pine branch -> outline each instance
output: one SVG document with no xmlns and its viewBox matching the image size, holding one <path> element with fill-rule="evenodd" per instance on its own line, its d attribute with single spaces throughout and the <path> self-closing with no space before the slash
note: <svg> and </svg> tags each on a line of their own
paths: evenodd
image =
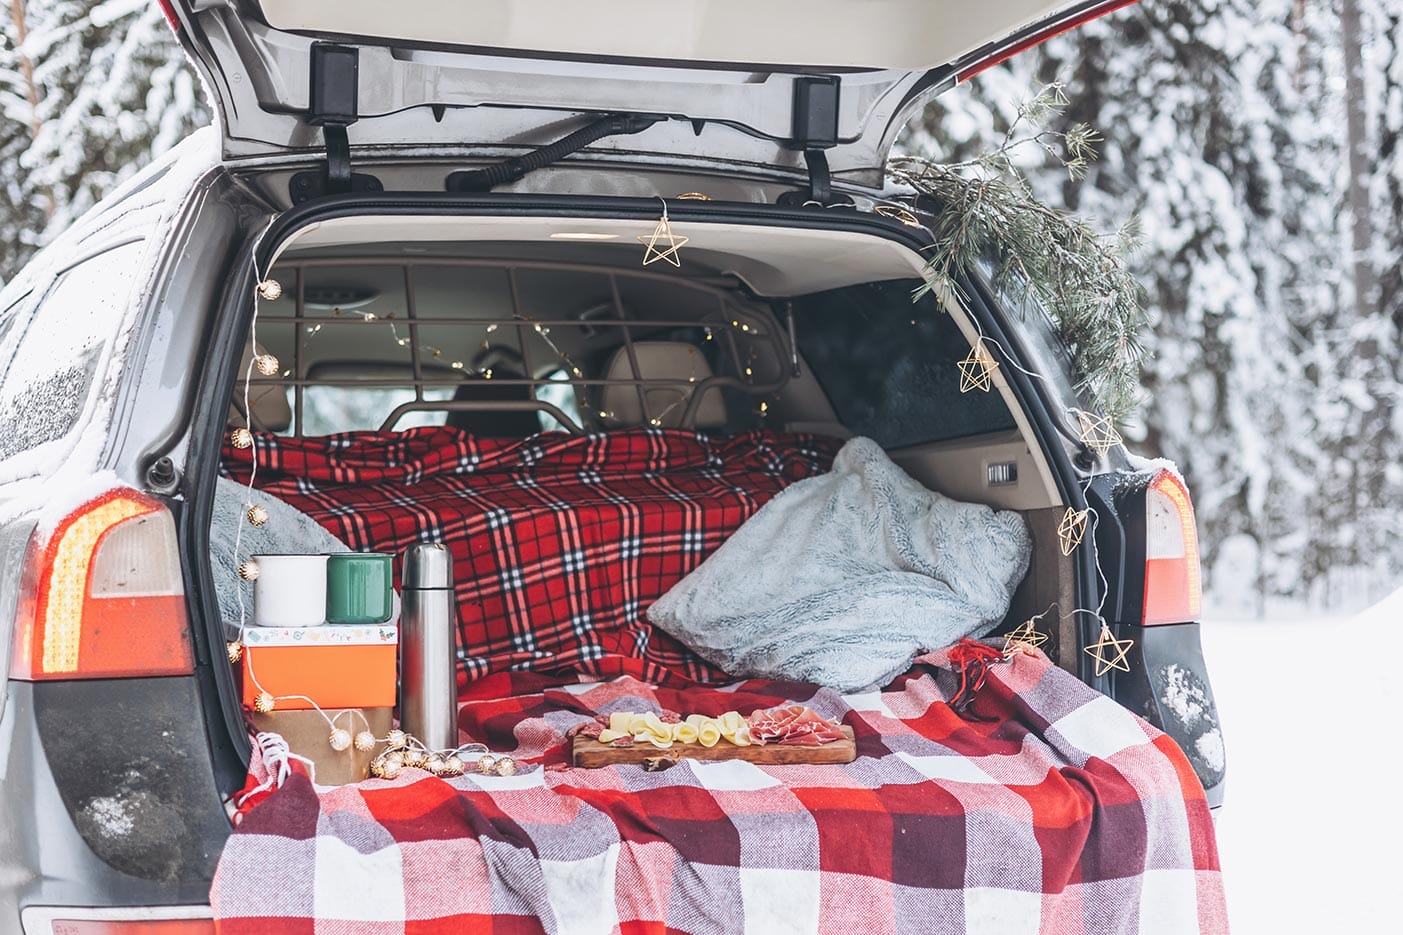
<svg viewBox="0 0 1403 935">
<path fill-rule="evenodd" d="M 1077 180 L 1084 175 L 1100 139 L 1093 129 L 1080 123 L 1063 132 L 1044 129 L 1041 124 L 1067 104 L 1060 85 L 1052 84 L 1022 104 L 999 146 L 976 159 L 943 165 L 912 157 L 896 158 L 889 163 L 888 176 L 935 200 L 942 208 L 930 229 L 935 241 L 924 272 L 926 281 L 917 294 L 960 294 L 956 277 L 983 259 L 993 260 L 996 286 L 1022 303 L 1032 296 L 1048 309 L 1071 355 L 1077 388 L 1086 390 L 1106 414 L 1119 421 L 1135 410 L 1140 400 L 1141 333 L 1146 321 L 1138 284 L 1127 268 L 1126 257 L 1137 240 L 1133 223 L 1107 236 L 1080 218 L 1039 202 L 1011 157 L 1023 147 L 1035 147 L 1051 155 Z"/>
</svg>

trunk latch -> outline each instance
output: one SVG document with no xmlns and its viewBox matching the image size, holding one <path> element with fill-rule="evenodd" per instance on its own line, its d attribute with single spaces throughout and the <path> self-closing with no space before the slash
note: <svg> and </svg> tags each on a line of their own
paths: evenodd
<svg viewBox="0 0 1403 935">
<path fill-rule="evenodd" d="M 359 51 L 357 47 L 318 42 L 312 45 L 310 59 L 309 106 L 306 123 L 322 128 L 327 157 L 325 171 L 307 171 L 296 173 L 290 183 L 290 194 L 294 205 L 325 195 L 384 190 L 382 183 L 373 176 L 352 174 L 347 128 L 359 119 L 358 107 Z"/>
<path fill-rule="evenodd" d="M 806 75 L 794 79 L 792 138 L 785 146 L 803 152 L 809 175 L 809 187 L 807 191 L 785 192 L 778 198 L 779 204 L 788 206 L 810 204 L 823 206 L 853 203 L 847 196 L 833 194 L 831 187 L 831 175 L 825 151 L 838 144 L 840 79 L 836 76 Z"/>
</svg>

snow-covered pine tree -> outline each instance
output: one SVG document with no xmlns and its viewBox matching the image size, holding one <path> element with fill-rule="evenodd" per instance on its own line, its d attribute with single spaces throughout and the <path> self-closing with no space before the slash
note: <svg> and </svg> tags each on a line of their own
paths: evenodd
<svg viewBox="0 0 1403 935">
<path fill-rule="evenodd" d="M 4 243 L 0 280 L 13 273 L 30 254 L 153 156 L 169 148 L 208 118 L 195 76 L 165 24 L 158 5 L 147 0 L 10 0 L 0 60 L 0 173 L 6 184 L 0 209 L 0 243 Z"/>
<path fill-rule="evenodd" d="M 1152 321 L 1144 379 L 1149 398 L 1132 433 L 1140 450 L 1178 460 L 1195 491 L 1210 587 L 1254 580 L 1257 594 L 1308 597 L 1343 566 L 1370 566 L 1383 578 L 1400 566 L 1397 531 L 1386 533 L 1379 506 L 1398 512 L 1385 481 L 1388 464 L 1399 461 L 1395 432 L 1381 430 L 1382 406 L 1360 418 L 1380 375 L 1358 363 L 1359 317 L 1340 305 L 1344 254 L 1340 223 L 1342 146 L 1337 129 L 1342 124 L 1338 9 L 1296 0 L 1157 0 L 1136 5 L 1065 36 L 946 95 L 913 128 L 906 145 L 949 158 L 966 158 L 998 139 L 1017 100 L 1042 81 L 1063 77 L 1071 103 L 1057 128 L 1084 121 L 1103 133 L 1102 156 L 1079 183 L 1054 164 L 1026 167 L 1041 198 L 1114 224 L 1138 215 L 1145 243 L 1137 261 Z M 1363 332 L 1380 334 L 1374 321 Z"/>
</svg>

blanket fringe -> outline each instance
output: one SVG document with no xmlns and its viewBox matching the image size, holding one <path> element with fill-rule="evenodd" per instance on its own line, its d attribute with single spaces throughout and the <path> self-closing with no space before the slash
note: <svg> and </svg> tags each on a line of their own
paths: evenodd
<svg viewBox="0 0 1403 935">
<path fill-rule="evenodd" d="M 304 764 L 311 779 L 315 783 L 315 764 L 310 760 L 292 752 L 282 735 L 272 732 L 259 732 L 255 738 L 264 776 L 263 780 L 252 788 L 245 791 L 235 800 L 235 807 L 240 809 L 251 799 L 274 788 L 281 788 L 292 772 L 291 761 L 296 760 Z"/>
<path fill-rule="evenodd" d="M 952 709 L 962 716 L 976 719 L 971 710 L 977 694 L 983 687 L 987 679 L 989 666 L 994 662 L 1003 660 L 1003 655 L 995 646 L 965 637 L 947 651 L 948 662 L 959 677 L 959 688 L 949 702 Z"/>
</svg>

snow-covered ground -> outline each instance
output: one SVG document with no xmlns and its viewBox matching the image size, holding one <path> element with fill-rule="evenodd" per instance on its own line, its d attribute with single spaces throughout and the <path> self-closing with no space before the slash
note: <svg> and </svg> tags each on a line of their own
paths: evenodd
<svg viewBox="0 0 1403 935">
<path fill-rule="evenodd" d="M 1236 935 L 1295 933 L 1383 933 L 1403 930 L 1396 901 L 1403 887 L 1403 737 L 1394 720 L 1401 702 L 1398 651 L 1390 639 L 1403 613 L 1403 589 L 1359 617 L 1205 623 L 1203 643 L 1225 733 L 1228 761 L 1227 802 L 1218 814 L 1217 831 L 1232 924 Z"/>
</svg>

